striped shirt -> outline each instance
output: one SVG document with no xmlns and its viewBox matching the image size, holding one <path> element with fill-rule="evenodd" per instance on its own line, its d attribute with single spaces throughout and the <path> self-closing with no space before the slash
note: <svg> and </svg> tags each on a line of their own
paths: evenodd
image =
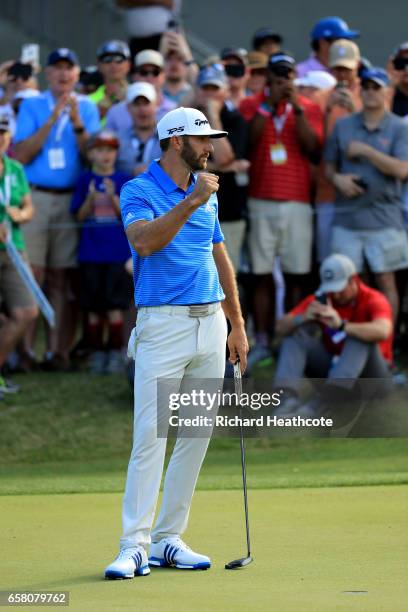
<svg viewBox="0 0 408 612">
<path fill-rule="evenodd" d="M 277 119 L 282 118 L 281 128 L 278 132 L 273 117 L 267 117 L 263 131 L 251 156 L 249 195 L 255 198 L 278 201 L 292 201 L 309 203 L 311 198 L 311 178 L 310 161 L 302 152 L 297 134 L 296 121 L 293 110 L 289 104 L 280 103 L 277 110 Z M 306 118 L 321 142 L 323 141 L 323 117 L 320 107 L 306 98 L 298 96 L 299 104 L 303 107 Z M 247 120 L 251 120 L 266 97 L 257 95 L 245 100 L 241 103 L 240 111 Z M 278 165 L 272 162 L 272 147 L 280 143 L 286 149 L 287 161 Z"/>
<path fill-rule="evenodd" d="M 216 194 L 212 194 L 207 203 L 200 206 L 189 218 L 170 243 L 162 249 L 146 257 L 140 257 L 131 245 L 136 306 L 153 306 L 170 304 L 185 305 L 208 303 L 221 301 L 225 297 L 221 288 L 212 252 L 214 244 L 222 242 L 224 238 L 218 220 L 218 202 Z M 125 184 L 121 191 L 120 200 L 123 223 L 126 230 L 134 222 L 142 220 L 151 221 L 167 213 L 184 199 L 193 191 L 197 179 L 196 175 L 191 174 L 191 183 L 186 192 L 178 187 L 157 162 L 153 161 L 146 172 Z"/>
</svg>

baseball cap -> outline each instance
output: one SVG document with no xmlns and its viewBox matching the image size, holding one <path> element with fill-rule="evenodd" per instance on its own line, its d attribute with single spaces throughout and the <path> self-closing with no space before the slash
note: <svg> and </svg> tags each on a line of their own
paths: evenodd
<svg viewBox="0 0 408 612">
<path fill-rule="evenodd" d="M 134 64 L 136 68 L 146 64 L 150 64 L 158 67 L 163 69 L 164 63 L 164 59 L 162 54 L 155 50 L 148 49 L 141 51 L 135 55 Z"/>
<path fill-rule="evenodd" d="M 156 90 L 155 90 L 154 86 L 149 83 L 145 82 L 136 82 L 128 86 L 127 90 L 126 99 L 128 103 L 132 102 L 138 97 L 144 97 L 150 102 L 155 102 L 157 98 Z"/>
<path fill-rule="evenodd" d="M 197 136 L 209 136 L 213 138 L 219 138 L 227 135 L 229 133 L 225 131 L 214 130 L 210 127 L 209 122 L 202 112 L 193 108 L 188 108 L 180 107 L 169 112 L 158 122 L 157 126 L 159 141 L 174 136 L 182 136 L 186 135 Z"/>
<path fill-rule="evenodd" d="M 268 64 L 268 57 L 265 53 L 258 51 L 253 51 L 248 53 L 248 64 L 250 69 L 257 69 L 266 68 Z"/>
<path fill-rule="evenodd" d="M 321 90 L 332 88 L 336 85 L 337 81 L 332 75 L 325 71 L 315 70 L 317 71 L 310 71 L 303 77 L 295 79 L 294 83 L 296 86 L 311 87 Z"/>
<path fill-rule="evenodd" d="M 109 146 L 118 149 L 120 145 L 119 139 L 115 132 L 105 129 L 92 136 L 89 140 L 87 144 L 87 148 L 89 149 L 104 146 Z"/>
<path fill-rule="evenodd" d="M 107 55 L 120 55 L 127 59 L 131 57 L 129 46 L 124 42 L 120 40 L 110 40 L 103 43 L 98 47 L 97 52 L 97 58 L 100 59 Z"/>
<path fill-rule="evenodd" d="M 214 85 L 220 88 L 225 87 L 226 83 L 226 77 L 224 67 L 220 64 L 214 64 L 216 65 L 205 66 L 201 68 L 197 80 L 197 85 L 200 87 L 207 85 Z"/>
<path fill-rule="evenodd" d="M 360 61 L 360 52 L 356 43 L 351 40 L 343 39 L 339 39 L 330 46 L 329 53 L 329 68 L 339 67 L 343 67 L 351 69 L 357 69 Z"/>
<path fill-rule="evenodd" d="M 119 148 L 119 140 L 116 134 L 112 130 L 105 129 L 96 134 L 92 137 L 90 139 L 88 143 L 87 148 L 89 149 L 102 146 L 109 146 L 115 148 Z"/>
<path fill-rule="evenodd" d="M 60 61 L 64 60 L 70 62 L 74 66 L 79 65 L 78 57 L 75 52 L 70 49 L 66 48 L 59 48 L 55 50 L 48 56 L 47 65 L 51 65 L 55 64 Z"/>
<path fill-rule="evenodd" d="M 366 81 L 372 81 L 376 83 L 382 87 L 386 87 L 390 85 L 390 80 L 386 71 L 379 67 L 372 67 L 361 72 L 360 78 L 362 83 Z"/>
<path fill-rule="evenodd" d="M 331 293 L 341 291 L 345 288 L 350 278 L 357 273 L 353 261 L 347 256 L 340 254 L 332 254 L 322 262 L 319 273 L 320 275 L 321 283 L 318 290 L 318 293 Z"/>
<path fill-rule="evenodd" d="M 401 43 L 394 49 L 393 54 L 392 54 L 394 58 L 404 52 L 408 52 L 408 41 L 404 41 L 406 42 Z"/>
<path fill-rule="evenodd" d="M 351 30 L 346 22 L 342 19 L 336 16 L 332 17 L 326 17 L 319 20 L 314 26 L 311 32 L 311 40 L 317 40 L 323 38 L 334 38 L 353 39 L 360 36 L 360 32 L 358 31 Z"/>
<path fill-rule="evenodd" d="M 0 132 L 9 132 L 10 130 L 10 120 L 8 116 L 7 115 L 4 115 L 0 116 Z"/>
<path fill-rule="evenodd" d="M 268 27 L 264 27 L 257 30 L 254 34 L 252 42 L 253 47 L 255 48 L 265 40 L 270 39 L 279 44 L 283 43 L 283 38 L 280 34 L 275 32 L 272 28 Z"/>
<path fill-rule="evenodd" d="M 273 70 L 277 65 L 284 66 L 293 70 L 295 69 L 296 63 L 295 59 L 290 53 L 282 51 L 271 55 L 268 62 L 268 69 Z"/>
<path fill-rule="evenodd" d="M 221 52 L 221 58 L 222 60 L 233 57 L 238 59 L 242 64 L 247 65 L 248 63 L 248 55 L 247 51 L 243 48 L 238 48 L 226 47 Z"/>
</svg>

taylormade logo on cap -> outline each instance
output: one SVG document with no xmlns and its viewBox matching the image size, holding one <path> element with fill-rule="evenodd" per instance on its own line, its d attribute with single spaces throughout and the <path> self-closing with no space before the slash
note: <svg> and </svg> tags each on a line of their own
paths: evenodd
<svg viewBox="0 0 408 612">
<path fill-rule="evenodd" d="M 195 136 L 208 136 L 212 138 L 217 138 L 226 136 L 228 132 L 212 129 L 208 120 L 202 112 L 196 109 L 180 107 L 167 113 L 159 122 L 157 126 L 159 141 L 174 136 L 182 136 L 186 135 Z"/>
</svg>

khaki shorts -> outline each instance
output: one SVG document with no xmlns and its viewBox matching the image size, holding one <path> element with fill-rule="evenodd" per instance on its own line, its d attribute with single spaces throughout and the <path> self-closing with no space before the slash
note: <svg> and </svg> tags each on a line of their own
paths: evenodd
<svg viewBox="0 0 408 612">
<path fill-rule="evenodd" d="M 380 230 L 352 230 L 339 226 L 332 227 L 331 252 L 344 254 L 350 258 L 354 263 L 358 273 L 364 272 L 365 262 L 367 262 L 369 269 L 375 273 L 379 273 L 392 272 L 401 269 L 408 268 L 408 240 L 405 231 L 392 228 L 387 228 Z"/>
<path fill-rule="evenodd" d="M 77 267 L 78 230 L 73 217 L 70 212 L 70 206 L 72 197 L 72 193 L 55 194 L 33 189 L 32 195 L 35 212 L 33 219 L 23 226 L 24 235 L 28 256 L 32 265 L 44 268 L 48 267 L 58 269 Z"/>
<path fill-rule="evenodd" d="M 279 256 L 283 272 L 290 274 L 305 274 L 311 271 L 311 260 L 313 233 L 313 214 L 311 205 L 297 202 L 280 202 L 250 198 L 248 204 L 250 225 L 249 236 L 249 248 L 253 274 L 268 274 L 272 272 L 275 256 Z"/>
<path fill-rule="evenodd" d="M 0 304 L 5 304 L 9 312 L 17 308 L 24 308 L 36 306 L 36 302 L 26 287 L 7 254 L 4 250 L 0 250 Z M 24 260 L 28 261 L 27 257 L 25 253 L 21 253 Z"/>
<path fill-rule="evenodd" d="M 229 256 L 236 272 L 238 272 L 240 267 L 241 254 L 245 233 L 246 225 L 246 221 L 242 219 L 243 220 L 227 221 L 221 222 L 221 229 L 225 239 L 225 245 Z"/>
</svg>

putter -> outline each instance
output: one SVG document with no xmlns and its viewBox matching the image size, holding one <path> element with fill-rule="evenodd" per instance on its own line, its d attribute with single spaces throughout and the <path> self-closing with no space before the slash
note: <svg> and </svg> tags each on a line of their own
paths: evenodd
<svg viewBox="0 0 408 612">
<path fill-rule="evenodd" d="M 225 565 L 225 569 L 232 570 L 244 567 L 250 564 L 253 560 L 251 552 L 249 528 L 248 507 L 247 493 L 246 474 L 245 443 L 243 427 L 241 421 L 240 426 L 240 435 L 241 457 L 243 487 L 246 529 L 247 551 L 247 556 L 243 558 L 234 560 Z M 234 365 L 234 382 L 235 392 L 237 395 L 238 403 L 240 410 L 240 417 L 242 418 L 241 398 L 242 392 L 242 378 L 239 357 Z"/>
</svg>

